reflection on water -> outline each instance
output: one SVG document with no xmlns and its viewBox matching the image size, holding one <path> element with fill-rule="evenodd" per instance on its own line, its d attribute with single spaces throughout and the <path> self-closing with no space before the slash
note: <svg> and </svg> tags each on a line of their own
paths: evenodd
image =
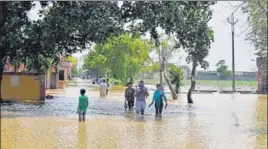
<svg viewBox="0 0 268 149">
<path fill-rule="evenodd" d="M 86 125 L 86 123 L 82 122 L 84 123 L 79 123 L 79 125 L 77 133 L 77 148 L 87 148 L 88 144 L 87 146 L 87 134 L 91 132 L 87 132 Z"/>
<path fill-rule="evenodd" d="M 98 99 L 98 93 L 88 89 L 87 92 L 90 98 L 90 106 L 87 115 L 87 121 L 79 123 L 76 113 L 77 99 L 80 88 L 68 88 L 62 93 L 62 97 L 51 100 L 46 100 L 44 104 L 28 103 L 17 103 L 10 105 L 3 105 L 1 108 L 1 148 L 6 149 L 44 149 L 113 149 L 149 149 L 154 148 L 177 149 L 206 149 L 210 148 L 223 149 L 235 149 L 239 148 L 248 149 L 252 148 L 257 149 L 267 149 L 267 96 L 249 95 L 240 95 L 204 94 L 194 95 L 195 102 L 192 106 L 187 104 L 186 95 L 180 95 L 180 99 L 175 101 L 169 100 L 169 107 L 165 110 L 162 118 L 155 118 L 154 113 L 154 107 L 147 108 L 144 118 L 135 115 L 135 111 L 131 112 L 125 111 L 123 105 L 124 100 L 123 94 L 111 92 L 106 99 Z M 151 98 L 147 100 L 150 102 Z"/>
</svg>

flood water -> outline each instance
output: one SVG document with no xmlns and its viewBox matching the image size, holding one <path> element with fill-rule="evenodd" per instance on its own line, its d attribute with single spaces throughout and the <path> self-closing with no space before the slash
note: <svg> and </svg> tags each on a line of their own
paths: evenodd
<svg viewBox="0 0 268 149">
<path fill-rule="evenodd" d="M 101 99 L 98 96 L 98 92 L 91 88 L 87 88 L 87 94 L 90 98 L 90 104 L 86 122 L 79 123 L 76 113 L 77 103 L 77 98 L 81 85 L 78 87 L 67 87 L 65 90 L 57 91 L 59 97 L 54 99 L 49 99 L 42 103 L 18 103 L 1 106 L 1 148 L 4 149 L 150 149 L 154 148 L 171 149 L 267 149 L 267 95 L 219 94 L 197 94 L 193 95 L 194 103 L 192 106 L 187 104 L 186 94 L 180 95 L 178 100 L 172 101 L 170 98 L 168 108 L 165 110 L 161 119 L 154 118 L 154 107 L 146 108 L 146 115 L 142 118 L 134 113 L 124 111 L 124 103 L 123 92 L 110 92 L 107 98 Z M 147 103 L 152 99 L 150 97 Z"/>
</svg>

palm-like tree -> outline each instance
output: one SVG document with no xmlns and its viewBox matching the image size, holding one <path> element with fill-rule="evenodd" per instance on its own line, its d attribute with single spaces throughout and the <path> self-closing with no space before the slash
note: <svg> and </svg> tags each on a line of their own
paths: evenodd
<svg viewBox="0 0 268 149">
<path fill-rule="evenodd" d="M 171 82 L 174 86 L 175 84 L 175 89 L 176 93 L 179 93 L 179 90 L 182 84 L 182 81 L 184 78 L 183 74 L 184 76 L 183 70 L 182 68 L 173 64 L 169 64 L 169 77 L 171 80 Z"/>
</svg>

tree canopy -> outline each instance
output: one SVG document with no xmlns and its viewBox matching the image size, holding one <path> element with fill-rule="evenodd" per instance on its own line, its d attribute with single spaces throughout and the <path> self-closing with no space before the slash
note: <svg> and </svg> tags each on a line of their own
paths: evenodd
<svg viewBox="0 0 268 149">
<path fill-rule="evenodd" d="M 255 51 L 257 56 L 260 57 L 261 63 L 263 67 L 264 70 L 267 70 L 267 39 L 268 41 L 267 34 L 268 34 L 267 29 L 267 15 L 268 17 L 267 1 L 263 0 L 259 0 L 261 1 L 251 1 L 245 2 L 245 6 L 243 8 L 244 14 L 245 12 L 248 16 L 248 19 L 247 19 L 249 26 L 249 32 L 247 33 L 247 37 L 246 39 L 251 42 L 254 46 Z"/>
<path fill-rule="evenodd" d="M 72 75 L 77 75 L 78 73 L 77 67 L 78 61 L 79 60 L 75 57 L 73 56 L 69 56 L 65 58 L 66 60 L 72 63 L 72 71 L 71 69 Z"/>
<path fill-rule="evenodd" d="M 247 36 L 247 40 L 248 40 L 254 45 L 256 52 L 257 55 L 261 57 L 267 57 L 267 16 L 268 12 L 267 7 L 267 1 L 263 0 L 259 1 L 248 1 L 243 9 L 244 13 L 247 13 L 248 17 L 249 31 Z"/>
<path fill-rule="evenodd" d="M 97 76 L 104 76 L 108 72 L 114 76 L 112 76 L 122 81 L 126 82 L 128 78 L 134 78 L 139 72 L 143 71 L 143 66 L 151 62 L 149 55 L 150 50 L 150 46 L 147 41 L 141 40 L 139 36 L 133 37 L 126 34 L 124 34 L 117 37 L 113 37 L 109 38 L 105 43 L 101 44 L 96 44 L 93 49 L 88 55 L 85 59 L 84 68 L 91 69 L 97 68 L 102 71 L 97 72 Z"/>
<path fill-rule="evenodd" d="M 122 30 L 122 26 L 118 20 L 120 17 L 118 3 L 109 1 L 105 2 L 85 2 L 81 1 L 77 2 L 40 2 L 42 6 L 46 8 L 40 11 L 39 15 L 43 16 L 43 18 L 36 21 L 33 21 L 28 18 L 27 14 L 35 4 L 32 2 L 13 2 L 1 1 L 0 6 L 1 10 L 0 15 L 0 64 L 0 85 L 1 83 L 5 61 L 8 56 L 13 61 L 15 60 L 19 62 L 31 62 L 31 64 L 39 73 L 40 71 L 41 65 L 48 65 L 52 59 L 52 64 L 60 61 L 59 55 L 69 55 L 85 48 L 93 42 L 101 42 L 111 35 L 115 35 Z"/>
<path fill-rule="evenodd" d="M 182 47 L 188 54 L 186 61 L 189 63 L 193 63 L 195 67 L 200 64 L 202 68 L 207 68 L 209 63 L 204 60 L 208 54 L 208 50 L 213 39 L 213 31 L 207 24 L 211 18 L 212 12 L 210 8 L 215 2 L 163 1 L 126 1 L 120 6 L 117 1 L 94 2 L 80 1 L 70 1 L 66 2 L 55 1 L 51 2 L 40 2 L 45 9 L 39 11 L 42 18 L 36 21 L 30 21 L 26 14 L 35 4 L 31 2 L 0 2 L 1 10 L 0 37 L 0 59 L 3 64 L 5 59 L 8 55 L 11 59 L 16 59 L 20 61 L 31 61 L 37 69 L 44 61 L 47 65 L 49 62 L 56 63 L 60 59 L 59 55 L 63 55 L 67 56 L 71 54 L 89 47 L 94 41 L 97 45 L 91 56 L 96 59 L 95 62 L 99 62 L 99 66 L 103 64 L 103 68 L 109 68 L 111 72 L 125 79 L 128 75 L 132 77 L 143 65 L 147 65 L 141 61 L 146 61 L 148 52 L 142 49 L 148 49 L 142 40 L 140 41 L 139 36 L 149 32 L 157 48 L 161 43 L 157 29 L 160 28 L 168 35 L 172 35 L 177 38 L 175 44 L 177 48 Z M 128 54 L 122 54 L 125 49 L 122 45 L 128 45 Z M 137 47 L 141 48 L 143 44 L 145 47 L 140 49 L 139 58 L 137 58 Z M 132 39 L 127 35 L 122 35 L 122 31 L 131 35 Z M 39 65 L 39 59 L 45 59 Z M 113 63 L 116 67 L 107 67 Z M 109 53 L 109 57 L 103 55 Z M 3 66 L 1 69 L 1 77 L 3 70 Z M 114 46 L 121 46 L 116 48 Z M 110 54 L 117 54 L 115 56 Z M 132 44 L 133 40 L 135 44 Z M 105 51 L 105 53 L 100 52 Z M 133 60 L 128 59 L 133 58 Z"/>
<path fill-rule="evenodd" d="M 219 61 L 216 65 L 217 68 L 218 66 L 217 71 L 219 73 L 220 77 L 225 78 L 229 77 L 230 75 L 231 77 L 231 72 L 232 71 L 228 70 L 228 66 L 226 65 L 225 64 L 225 60 L 219 60 Z"/>
<path fill-rule="evenodd" d="M 170 80 L 171 78 L 171 82 L 174 86 L 175 84 L 175 89 L 176 93 L 179 93 L 179 90 L 182 85 L 182 80 L 184 79 L 184 75 L 182 67 L 177 66 L 173 64 L 169 64 L 168 68 L 169 76 Z"/>
</svg>

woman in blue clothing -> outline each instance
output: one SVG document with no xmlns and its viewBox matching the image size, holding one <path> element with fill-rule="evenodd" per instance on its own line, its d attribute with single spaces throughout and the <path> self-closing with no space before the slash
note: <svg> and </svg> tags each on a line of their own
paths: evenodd
<svg viewBox="0 0 268 149">
<path fill-rule="evenodd" d="M 156 116 L 161 116 L 163 108 L 163 100 L 164 100 L 166 104 L 165 105 L 165 109 L 167 106 L 167 99 L 164 93 L 160 84 L 158 84 L 156 85 L 157 89 L 154 93 L 152 101 L 150 105 L 149 104 L 149 108 L 154 102 L 155 104 L 155 108 Z"/>
</svg>

